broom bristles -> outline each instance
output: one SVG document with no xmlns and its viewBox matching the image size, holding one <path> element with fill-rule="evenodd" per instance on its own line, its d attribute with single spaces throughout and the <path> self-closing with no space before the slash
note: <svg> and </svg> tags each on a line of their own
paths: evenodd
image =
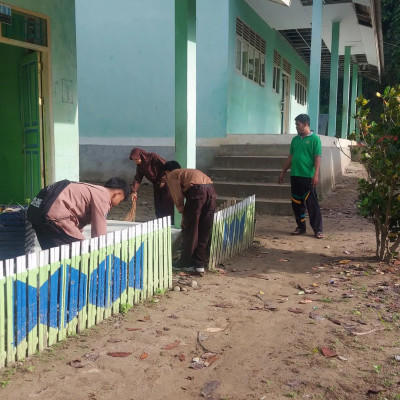
<svg viewBox="0 0 400 400">
<path fill-rule="evenodd" d="M 125 219 L 123 220 L 130 222 L 134 222 L 136 213 L 136 200 L 135 200 L 131 202 L 133 203 L 132 204 L 130 209 L 125 217 Z"/>
</svg>

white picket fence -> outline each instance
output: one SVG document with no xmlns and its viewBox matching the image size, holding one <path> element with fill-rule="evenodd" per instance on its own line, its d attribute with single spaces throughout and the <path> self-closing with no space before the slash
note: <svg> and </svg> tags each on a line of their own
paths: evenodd
<svg viewBox="0 0 400 400">
<path fill-rule="evenodd" d="M 219 211 L 214 214 L 214 219 L 211 242 L 209 265 L 210 270 L 215 269 L 218 265 L 252 245 L 255 227 L 255 196 L 253 195 L 234 205 Z"/>
<path fill-rule="evenodd" d="M 67 337 L 99 323 L 109 317 L 172 286 L 171 223 L 170 217 L 165 217 L 92 239 L 43 251 L 0 262 L 0 368 L 44 349 Z"/>
</svg>

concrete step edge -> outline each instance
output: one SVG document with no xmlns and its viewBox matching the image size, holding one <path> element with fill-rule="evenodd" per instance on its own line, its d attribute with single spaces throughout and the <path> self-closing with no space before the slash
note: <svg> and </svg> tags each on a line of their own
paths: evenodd
<svg viewBox="0 0 400 400">
<path fill-rule="evenodd" d="M 259 158 L 266 159 L 270 159 L 268 158 L 277 159 L 285 159 L 288 157 L 284 155 L 283 156 L 279 156 L 263 155 L 254 156 L 242 155 L 218 155 L 214 157 L 217 158 L 238 158 L 257 159 L 261 159 Z"/>
<path fill-rule="evenodd" d="M 224 185 L 237 185 L 246 186 L 271 187 L 285 187 L 290 188 L 291 184 L 282 183 L 284 184 L 273 183 L 269 183 L 251 182 L 231 181 L 223 181 L 213 180 L 214 185 L 215 184 Z"/>
<path fill-rule="evenodd" d="M 237 168 L 219 167 L 212 167 L 208 169 L 210 170 L 208 171 L 239 171 L 258 172 L 279 172 L 282 170 L 280 169 L 269 169 L 249 168 Z"/>
</svg>

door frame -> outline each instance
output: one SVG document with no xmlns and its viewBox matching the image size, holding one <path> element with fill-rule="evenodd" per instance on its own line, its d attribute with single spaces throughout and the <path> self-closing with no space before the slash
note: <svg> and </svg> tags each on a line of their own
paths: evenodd
<svg viewBox="0 0 400 400">
<path fill-rule="evenodd" d="M 282 86 L 281 109 L 281 134 L 288 134 L 290 129 L 290 125 L 289 121 L 290 113 L 290 86 L 291 82 L 290 75 L 283 71 L 282 72 L 282 76 L 281 78 L 282 82 Z"/>
<path fill-rule="evenodd" d="M 41 128 L 42 160 L 42 167 L 41 174 L 43 182 L 45 186 L 55 181 L 54 154 L 54 130 L 52 89 L 51 46 L 50 17 L 44 14 L 5 3 L 9 7 L 14 11 L 21 12 L 30 15 L 40 17 L 46 21 L 47 37 L 47 46 L 39 45 L 3 37 L 0 28 L 0 43 L 6 44 L 27 49 L 39 51 L 42 65 L 41 78 L 41 94 L 43 101 L 39 118 L 41 118 Z"/>
</svg>

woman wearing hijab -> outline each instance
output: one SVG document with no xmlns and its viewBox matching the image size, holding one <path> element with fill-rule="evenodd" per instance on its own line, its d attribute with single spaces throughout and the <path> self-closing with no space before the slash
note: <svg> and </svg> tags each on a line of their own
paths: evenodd
<svg viewBox="0 0 400 400">
<path fill-rule="evenodd" d="M 172 225 L 174 222 L 174 204 L 167 185 L 164 169 L 165 160 L 156 153 L 151 153 L 139 148 L 133 148 L 129 158 L 137 164 L 136 174 L 132 186 L 132 201 L 137 200 L 137 191 L 141 184 L 143 177 L 145 177 L 153 184 L 154 192 L 154 205 L 157 218 L 161 218 L 170 215 Z"/>
</svg>

